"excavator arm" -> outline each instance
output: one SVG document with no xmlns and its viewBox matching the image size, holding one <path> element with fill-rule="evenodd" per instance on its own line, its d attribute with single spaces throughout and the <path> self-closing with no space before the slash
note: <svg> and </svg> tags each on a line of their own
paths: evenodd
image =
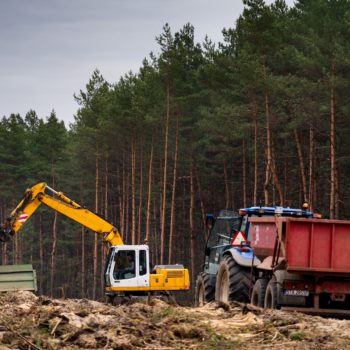
<svg viewBox="0 0 350 350">
<path fill-rule="evenodd" d="M 5 241 L 9 240 L 11 236 L 15 235 L 21 228 L 24 224 L 35 212 L 42 203 L 54 210 L 73 220 L 87 228 L 104 236 L 104 240 L 114 246 L 119 245 L 123 245 L 122 239 L 116 227 L 98 215 L 81 206 L 67 197 L 62 192 L 58 192 L 49 187 L 46 183 L 39 183 L 27 190 L 23 198 L 10 215 L 0 227 L 0 241 Z M 46 193 L 51 191 L 51 194 Z"/>
</svg>

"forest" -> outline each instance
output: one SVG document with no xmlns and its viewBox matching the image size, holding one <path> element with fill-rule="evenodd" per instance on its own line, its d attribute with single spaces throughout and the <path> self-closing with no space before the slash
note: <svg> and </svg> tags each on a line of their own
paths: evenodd
<svg viewBox="0 0 350 350">
<path fill-rule="evenodd" d="M 2 118 L 0 125 L 2 140 L 0 147 L 0 217 L 2 222 L 18 203 L 26 188 L 43 181 L 84 206 L 102 215 L 118 227 L 125 243 L 133 244 L 149 242 L 153 263 L 182 263 L 191 270 L 192 283 L 202 264 L 206 237 L 205 214 L 255 205 L 281 205 L 299 208 L 306 200 L 312 209 L 327 218 L 350 219 L 350 187 L 347 179 L 350 159 L 350 0 L 297 0 L 292 8 L 279 0 L 268 6 L 263 0 L 244 0 L 244 11 L 231 28 L 223 28 L 221 42 L 215 43 L 210 40 L 210 32 L 202 44 L 195 41 L 195 28 L 189 23 L 175 31 L 166 23 L 157 38 L 158 52 L 152 53 L 141 63 L 138 72 L 128 72 L 116 82 L 107 82 L 97 67 L 83 88 L 73 96 L 78 106 L 74 122 L 67 127 L 53 111 L 48 117 L 39 117 L 33 109 L 25 115 L 12 114 Z M 12 241 L 1 245 L 2 264 L 33 263 L 38 275 L 39 293 L 53 296 L 82 297 L 98 299 L 103 296 L 103 274 L 106 252 L 102 238 L 43 206 Z"/>
</svg>

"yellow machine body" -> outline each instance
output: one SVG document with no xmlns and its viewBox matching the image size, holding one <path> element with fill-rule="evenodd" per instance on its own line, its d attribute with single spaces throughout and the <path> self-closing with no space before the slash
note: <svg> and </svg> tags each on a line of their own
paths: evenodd
<svg viewBox="0 0 350 350">
<path fill-rule="evenodd" d="M 179 269 L 156 268 L 155 273 L 149 274 L 149 286 L 141 286 L 119 287 L 115 286 L 111 287 L 106 287 L 106 292 L 113 292 L 136 291 L 143 291 L 147 292 L 154 291 L 180 291 L 189 290 L 190 286 L 189 274 L 188 269 L 183 268 Z"/>
</svg>

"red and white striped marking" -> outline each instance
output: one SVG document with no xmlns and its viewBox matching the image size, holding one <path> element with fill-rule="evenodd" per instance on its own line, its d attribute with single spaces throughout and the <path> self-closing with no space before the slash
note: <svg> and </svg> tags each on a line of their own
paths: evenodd
<svg viewBox="0 0 350 350">
<path fill-rule="evenodd" d="M 28 215 L 24 213 L 23 213 L 18 217 L 17 221 L 20 223 L 25 223 L 28 218 Z"/>
</svg>

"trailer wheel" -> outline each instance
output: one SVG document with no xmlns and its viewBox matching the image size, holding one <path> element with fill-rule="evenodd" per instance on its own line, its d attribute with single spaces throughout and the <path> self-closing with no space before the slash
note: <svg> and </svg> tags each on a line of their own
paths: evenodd
<svg viewBox="0 0 350 350">
<path fill-rule="evenodd" d="M 259 278 L 255 283 L 253 287 L 251 298 L 251 304 L 255 306 L 261 307 L 264 308 L 266 290 L 268 283 L 268 281 L 264 278 Z"/>
<path fill-rule="evenodd" d="M 276 309 L 279 308 L 278 302 L 277 299 L 277 281 L 275 277 L 272 277 L 270 281 L 268 283 L 266 288 L 266 292 L 264 302 L 264 308 L 272 309 Z"/>
<path fill-rule="evenodd" d="M 216 301 L 228 302 L 231 301 L 249 302 L 250 271 L 250 268 L 245 268 L 237 264 L 231 255 L 226 255 L 221 262 L 219 268 L 216 279 L 215 298 Z"/>
<path fill-rule="evenodd" d="M 215 298 L 215 286 L 211 281 L 210 275 L 206 273 L 200 273 L 197 278 L 196 282 L 195 293 L 195 306 L 197 307 L 201 307 L 205 304 L 214 300 Z"/>
</svg>

